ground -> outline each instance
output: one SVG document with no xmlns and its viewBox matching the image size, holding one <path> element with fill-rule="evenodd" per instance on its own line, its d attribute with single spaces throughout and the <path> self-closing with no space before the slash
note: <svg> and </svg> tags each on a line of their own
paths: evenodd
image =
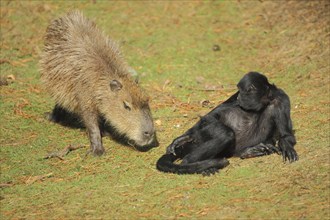
<svg viewBox="0 0 330 220">
<path fill-rule="evenodd" d="M 0 219 L 7 219 L 168 219 L 230 219 L 234 218 L 271 219 L 329 219 L 330 185 L 329 164 L 329 130 L 330 24 L 329 1 L 194 1 L 176 2 L 160 1 L 155 2 L 123 1 L 104 2 L 95 1 L 1 1 L 1 17 L 0 92 L 0 161 L 1 165 L 0 190 Z M 52 109 L 54 103 L 41 84 L 38 62 L 43 46 L 43 36 L 49 21 L 74 8 L 81 10 L 120 45 L 127 61 L 139 73 L 141 85 L 151 96 L 151 106 L 161 147 L 143 153 L 119 144 L 108 138 L 103 138 L 107 154 L 101 157 L 85 156 L 89 143 L 84 130 L 66 128 L 46 120 L 44 114 Z M 198 120 L 198 116 L 203 115 L 235 92 L 237 83 L 244 73 L 254 70 L 264 73 L 271 82 L 284 89 L 290 97 L 292 110 L 291 114 L 297 139 L 296 149 L 300 157 L 299 161 L 288 165 L 277 155 L 245 160 L 230 158 L 230 165 L 214 176 L 164 174 L 155 169 L 155 164 L 173 138 L 181 134 Z M 63 149 L 70 145 L 81 145 L 86 147 L 71 152 L 63 158 L 42 159 L 50 152 Z"/>
</svg>

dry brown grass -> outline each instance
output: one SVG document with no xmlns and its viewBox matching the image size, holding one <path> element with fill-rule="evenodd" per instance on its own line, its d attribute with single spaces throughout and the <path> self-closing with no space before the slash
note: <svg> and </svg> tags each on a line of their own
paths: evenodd
<svg viewBox="0 0 330 220">
<path fill-rule="evenodd" d="M 0 153 L 1 171 L 0 184 L 1 219 L 61 219 L 84 218 L 102 219 L 113 218 L 188 219 L 192 218 L 217 219 L 270 219 L 329 219 L 330 174 L 329 127 L 330 119 L 329 80 L 330 76 L 329 1 L 241 1 L 140 2 L 117 2 L 87 1 L 83 2 L 31 1 L 1 1 L 1 51 L 0 64 L 2 80 L 14 75 L 14 83 L 0 87 Z M 76 150 L 62 159 L 41 160 L 47 153 L 62 149 L 70 144 L 89 144 L 84 132 L 61 127 L 48 122 L 43 117 L 43 113 L 51 109 L 52 103 L 40 84 L 37 63 L 45 29 L 49 21 L 73 7 L 83 10 L 85 14 L 95 18 L 97 24 L 116 39 L 123 42 L 123 50 L 129 62 L 141 75 L 142 84 L 152 96 L 152 108 L 157 124 L 160 148 L 143 154 L 122 146 L 108 139 L 103 139 L 108 154 L 100 158 L 84 158 L 85 150 Z M 266 73 L 269 79 L 288 93 L 291 99 L 293 121 L 298 143 L 296 148 L 301 160 L 292 164 L 283 164 L 278 155 L 247 160 L 231 158 L 229 166 L 217 175 L 209 177 L 162 174 L 155 169 L 155 163 L 172 139 L 183 132 L 197 120 L 199 114 L 204 114 L 214 106 L 228 98 L 235 90 L 235 85 L 243 73 L 252 69 Z M 222 50 L 216 52 L 211 49 L 214 44 L 218 44 Z"/>
</svg>

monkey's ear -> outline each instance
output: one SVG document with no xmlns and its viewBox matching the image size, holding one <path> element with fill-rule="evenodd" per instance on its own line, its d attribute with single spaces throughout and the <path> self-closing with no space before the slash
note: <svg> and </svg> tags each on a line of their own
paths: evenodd
<svg viewBox="0 0 330 220">
<path fill-rule="evenodd" d="M 120 82 L 116 80 L 112 80 L 110 83 L 111 92 L 112 91 L 118 91 L 123 87 L 121 83 Z"/>
<path fill-rule="evenodd" d="M 274 99 L 274 95 L 272 90 L 268 85 L 267 87 L 267 97 L 269 100 L 273 100 Z"/>
<path fill-rule="evenodd" d="M 272 100 L 274 99 L 273 94 L 273 93 L 270 89 L 268 93 L 268 97 L 271 101 Z"/>
</svg>

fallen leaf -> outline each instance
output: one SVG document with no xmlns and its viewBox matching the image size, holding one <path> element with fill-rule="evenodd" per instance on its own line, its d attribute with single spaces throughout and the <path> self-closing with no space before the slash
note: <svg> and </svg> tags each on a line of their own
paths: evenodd
<svg viewBox="0 0 330 220">
<path fill-rule="evenodd" d="M 159 120 L 155 120 L 155 124 L 158 126 L 160 126 L 162 124 L 161 120 L 157 119 Z"/>
</svg>

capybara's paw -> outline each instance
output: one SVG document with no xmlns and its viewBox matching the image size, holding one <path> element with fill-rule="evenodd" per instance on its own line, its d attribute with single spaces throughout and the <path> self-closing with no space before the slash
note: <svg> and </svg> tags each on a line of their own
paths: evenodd
<svg viewBox="0 0 330 220">
<path fill-rule="evenodd" d="M 93 155 L 96 156 L 100 156 L 104 154 L 105 153 L 105 149 L 103 147 L 101 148 L 96 148 L 92 150 Z"/>
</svg>

